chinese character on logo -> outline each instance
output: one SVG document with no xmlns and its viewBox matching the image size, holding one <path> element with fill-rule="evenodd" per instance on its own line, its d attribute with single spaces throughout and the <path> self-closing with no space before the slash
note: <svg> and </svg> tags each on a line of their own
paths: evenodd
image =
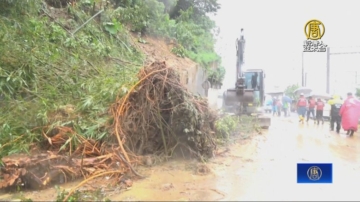
<svg viewBox="0 0 360 202">
<path fill-rule="evenodd" d="M 304 41 L 304 46 L 303 44 L 304 50 L 302 51 L 307 52 L 314 52 L 314 45 L 313 41 L 309 40 L 305 40 L 307 41 Z"/>
<path fill-rule="evenodd" d="M 309 39 L 313 40 L 317 40 L 321 39 L 325 32 L 325 28 L 323 23 L 317 20 L 310 20 L 305 26 L 305 32 L 308 40 Z"/>
<path fill-rule="evenodd" d="M 327 45 L 323 44 L 324 43 L 320 40 L 323 36 L 325 32 L 325 27 L 323 23 L 321 21 L 313 19 L 315 20 L 313 20 L 308 21 L 305 25 L 305 29 L 304 29 L 307 39 L 308 40 L 304 41 L 303 50 L 305 52 L 326 52 L 326 49 Z"/>
</svg>

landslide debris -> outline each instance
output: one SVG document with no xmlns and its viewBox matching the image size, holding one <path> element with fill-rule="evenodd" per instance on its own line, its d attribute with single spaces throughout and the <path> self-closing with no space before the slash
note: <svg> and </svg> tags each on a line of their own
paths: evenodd
<svg viewBox="0 0 360 202">
<path fill-rule="evenodd" d="M 167 66 L 165 62 L 156 61 L 150 65 L 142 68 L 138 74 L 138 82 L 128 91 L 126 95 L 118 99 L 110 108 L 112 123 L 108 128 L 112 135 L 105 141 L 100 142 L 84 138 L 70 127 L 59 127 L 51 136 L 43 132 L 44 144 L 48 150 L 35 155 L 27 155 L 19 157 L 6 157 L 2 158 L 4 165 L 1 169 L 0 189 L 8 189 L 23 186 L 34 189 L 44 188 L 51 184 L 65 182 L 82 177 L 89 179 L 90 176 L 97 176 L 115 174 L 117 182 L 130 173 L 134 176 L 144 177 L 133 168 L 141 162 L 142 157 L 149 154 L 168 157 L 172 156 L 177 148 L 188 152 L 191 156 L 201 158 L 211 157 L 216 149 L 214 129 L 214 124 L 216 120 L 216 114 L 210 110 L 206 100 L 189 92 L 180 82 L 179 76 L 175 70 Z M 75 139 L 81 140 L 82 144 L 74 150 L 69 143 Z"/>
</svg>

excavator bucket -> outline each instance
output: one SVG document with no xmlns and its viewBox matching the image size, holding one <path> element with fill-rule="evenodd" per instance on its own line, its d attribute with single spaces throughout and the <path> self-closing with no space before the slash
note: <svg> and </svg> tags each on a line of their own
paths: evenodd
<svg viewBox="0 0 360 202">
<path fill-rule="evenodd" d="M 254 96 L 253 91 L 250 91 L 246 90 L 242 92 L 240 90 L 236 89 L 227 89 L 224 93 L 223 101 L 226 106 L 234 106 L 239 104 L 240 103 L 253 103 L 254 101 Z"/>
<path fill-rule="evenodd" d="M 271 117 L 268 116 L 261 111 L 257 111 L 257 108 L 250 105 L 254 104 L 255 99 L 254 92 L 254 91 L 246 89 L 245 91 L 241 91 L 237 89 L 228 89 L 228 90 L 224 92 L 223 99 L 225 107 L 226 106 L 237 106 L 241 103 L 245 103 L 248 107 L 248 114 L 256 117 L 255 121 L 256 121 L 260 128 L 267 129 L 270 127 L 271 123 Z"/>
</svg>

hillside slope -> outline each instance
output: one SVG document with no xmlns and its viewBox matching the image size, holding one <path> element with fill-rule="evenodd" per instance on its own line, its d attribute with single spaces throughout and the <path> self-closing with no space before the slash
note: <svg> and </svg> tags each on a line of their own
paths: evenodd
<svg viewBox="0 0 360 202">
<path fill-rule="evenodd" d="M 146 59 L 146 65 L 151 63 L 155 61 L 165 61 L 168 66 L 177 70 L 180 76 L 181 82 L 184 85 L 193 93 L 203 95 L 203 90 L 201 84 L 205 79 L 205 74 L 203 68 L 198 64 L 192 60 L 186 57 L 180 57 L 171 51 L 177 45 L 168 40 L 160 38 L 145 36 L 140 41 L 136 46 L 145 55 Z"/>
<path fill-rule="evenodd" d="M 166 61 L 166 65 L 178 70 L 182 83 L 193 93 L 202 94 L 201 84 L 204 80 L 204 67 L 220 59 L 214 52 L 211 30 L 214 25 L 204 14 L 208 11 L 195 10 L 191 8 L 170 18 L 165 11 L 164 4 L 159 0 L 134 1 L 129 5 L 118 7 L 84 0 L 72 1 L 63 0 L 64 5 L 54 5 L 54 1 L 35 0 L 31 1 L 20 1 L 6 0 L 0 2 L 0 53 L 0 80 L 1 106 L 0 111 L 1 115 L 0 122 L 1 156 L 28 151 L 34 143 L 57 134 L 67 127 L 65 131 L 98 141 L 110 136 L 111 117 L 109 120 L 109 109 L 116 100 L 126 94 L 138 81 L 138 70 L 156 60 Z M 66 141 L 66 145 L 76 148 L 80 141 L 79 139 L 71 139 L 75 142 Z M 62 148 L 60 144 L 51 146 L 54 150 Z M 186 57 L 194 58 L 197 63 Z M 168 41 L 177 41 L 176 45 Z M 137 37 L 140 32 L 142 38 Z"/>
</svg>

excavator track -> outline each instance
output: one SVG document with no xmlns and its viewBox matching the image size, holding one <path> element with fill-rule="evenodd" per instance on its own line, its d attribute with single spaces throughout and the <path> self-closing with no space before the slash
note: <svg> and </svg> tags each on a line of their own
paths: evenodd
<svg viewBox="0 0 360 202">
<path fill-rule="evenodd" d="M 259 114 L 261 115 L 257 116 L 258 123 L 261 128 L 264 129 L 269 129 L 269 128 L 271 124 L 271 118 L 266 115 L 262 114 Z"/>
</svg>

